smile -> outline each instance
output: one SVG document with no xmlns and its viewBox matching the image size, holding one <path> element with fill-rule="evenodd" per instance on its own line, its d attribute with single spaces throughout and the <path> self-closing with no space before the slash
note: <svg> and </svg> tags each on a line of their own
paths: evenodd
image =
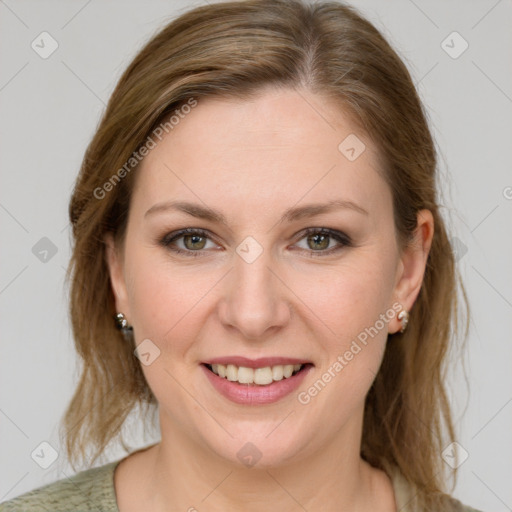
<svg viewBox="0 0 512 512">
<path fill-rule="evenodd" d="M 250 405 L 262 405 L 277 402 L 297 389 L 310 370 L 315 366 L 311 363 L 281 358 L 264 358 L 256 361 L 238 357 L 239 358 L 225 358 L 207 362 L 200 365 L 213 388 L 222 396 L 237 404 Z"/>
<path fill-rule="evenodd" d="M 217 375 L 230 381 L 242 384 L 253 384 L 262 386 L 270 384 L 274 382 L 289 378 L 301 370 L 304 365 L 300 364 L 290 365 L 279 365 L 256 368 L 250 368 L 242 366 L 239 367 L 232 364 L 227 365 L 219 364 L 207 365 L 211 371 Z"/>
</svg>

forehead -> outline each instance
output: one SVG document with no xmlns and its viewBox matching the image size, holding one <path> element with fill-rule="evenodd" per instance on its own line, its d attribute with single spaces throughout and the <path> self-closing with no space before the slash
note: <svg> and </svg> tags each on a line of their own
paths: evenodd
<svg viewBox="0 0 512 512">
<path fill-rule="evenodd" d="M 173 127 L 146 156 L 137 172 L 133 201 L 134 205 L 150 205 L 159 201 L 177 198 L 203 201 L 211 207 L 223 209 L 230 206 L 261 209 L 267 205 L 272 208 L 277 204 L 294 204 L 302 198 L 312 201 L 324 201 L 341 197 L 369 205 L 390 198 L 390 192 L 380 173 L 377 153 L 373 144 L 339 108 L 324 98 L 305 91 L 267 89 L 251 99 L 211 98 L 199 99 L 197 105 L 175 117 Z"/>
</svg>

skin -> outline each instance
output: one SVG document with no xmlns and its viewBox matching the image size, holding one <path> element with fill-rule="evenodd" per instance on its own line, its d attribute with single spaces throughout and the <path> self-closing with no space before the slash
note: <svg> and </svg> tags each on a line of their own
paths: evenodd
<svg viewBox="0 0 512 512">
<path fill-rule="evenodd" d="M 396 505 L 390 477 L 359 458 L 365 397 L 379 368 L 389 333 L 398 332 L 402 323 L 395 317 L 306 405 L 300 404 L 295 391 L 274 404 L 255 406 L 234 404 L 219 394 L 207 380 L 199 364 L 212 357 L 239 355 L 254 358 L 269 356 L 300 357 L 315 364 L 298 391 L 307 390 L 349 348 L 352 341 L 396 303 L 410 311 L 420 290 L 434 227 L 429 210 L 419 212 L 415 241 L 409 249 L 399 250 L 394 229 L 391 191 L 378 171 L 379 159 L 372 142 L 330 101 L 305 90 L 265 88 L 254 99 L 200 99 L 198 104 L 147 156 L 137 174 L 124 244 L 117 246 L 110 236 L 106 237 L 108 263 L 117 310 L 123 312 L 134 329 L 136 343 L 149 338 L 161 352 L 151 365 L 141 367 L 158 402 L 162 442 L 127 457 L 116 469 L 115 485 L 120 511 L 143 510 L 219 511 L 223 510 L 396 511 Z M 211 234 L 198 257 L 177 254 L 159 242 L 166 235 L 183 228 L 202 228 Z M 282 223 L 278 221 L 286 209 L 336 199 L 350 200 L 366 210 L 366 215 L 348 208 Z M 145 215 L 153 205 L 172 200 L 190 201 L 223 212 L 227 225 L 168 210 Z M 317 242 L 300 233 L 309 227 L 336 229 L 350 236 L 353 246 L 342 246 L 331 238 L 327 249 L 340 246 L 341 250 L 321 256 Z M 354 132 L 367 149 L 352 163 L 337 149 L 341 141 Z M 245 262 L 235 249 L 249 235 L 263 247 L 263 253 L 252 263 Z M 263 454 L 257 464 L 249 469 L 236 457 L 239 450 L 249 441 Z M 175 242 L 181 250 L 193 250 L 202 243 L 185 246 L 183 237 Z"/>
</svg>

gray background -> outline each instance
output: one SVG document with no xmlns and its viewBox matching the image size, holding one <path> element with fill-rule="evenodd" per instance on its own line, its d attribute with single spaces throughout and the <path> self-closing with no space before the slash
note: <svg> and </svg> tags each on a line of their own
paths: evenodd
<svg viewBox="0 0 512 512">
<path fill-rule="evenodd" d="M 64 278 L 69 256 L 68 199 L 83 153 L 118 78 L 138 49 L 159 28 L 176 15 L 203 2 L 153 1 L 26 1 L 0 0 L 0 115 L 1 165 L 0 218 L 2 236 L 0 278 L 1 338 L 0 373 L 0 501 L 71 474 L 57 436 L 57 426 L 76 382 L 76 362 L 67 316 L 67 302 Z M 360 0 L 351 2 L 381 29 L 407 63 L 429 112 L 431 125 L 440 150 L 440 164 L 443 177 L 443 212 L 449 221 L 458 251 L 458 264 L 469 294 L 472 316 L 466 361 L 469 391 L 460 364 L 454 365 L 450 379 L 450 398 L 454 407 L 458 441 L 469 456 L 462 464 L 454 496 L 484 511 L 512 511 L 512 371 L 512 346 L 510 334 L 512 326 L 512 175 L 511 170 L 512 110 L 512 4 L 510 0 L 454 1 L 399 0 L 386 2 Z M 44 60 L 30 45 L 45 30 L 59 43 L 56 51 Z M 52 451 L 40 442 L 48 442 L 61 456 L 45 470 L 30 457 L 34 449 L 44 459 Z M 135 421 L 129 429 L 133 449 L 157 440 L 158 433 L 143 440 Z M 103 462 L 125 455 L 118 446 L 112 446 Z M 453 33 L 458 32 L 470 47 L 455 59 L 465 43 Z"/>
</svg>

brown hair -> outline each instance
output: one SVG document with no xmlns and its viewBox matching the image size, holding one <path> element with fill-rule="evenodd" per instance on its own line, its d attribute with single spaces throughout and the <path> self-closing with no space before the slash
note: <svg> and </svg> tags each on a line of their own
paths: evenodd
<svg viewBox="0 0 512 512">
<path fill-rule="evenodd" d="M 169 24 L 145 45 L 122 76 L 111 97 L 99 127 L 87 149 L 70 203 L 69 213 L 73 228 L 74 248 L 69 270 L 71 281 L 70 311 L 76 347 L 83 363 L 80 379 L 62 423 L 68 455 L 72 463 L 90 456 L 91 466 L 110 441 L 120 436 L 121 427 L 134 405 L 153 405 L 157 402 L 146 382 L 133 348 L 114 327 L 114 304 L 105 257 L 104 234 L 109 231 L 123 238 L 136 166 L 99 198 L 97 192 L 133 155 L 160 122 L 191 98 L 214 96 L 236 96 L 244 99 L 265 86 L 303 88 L 336 100 L 375 144 L 382 158 L 384 174 L 392 190 L 396 230 L 401 248 L 407 243 L 415 229 L 417 211 L 428 208 L 434 216 L 435 231 L 421 290 L 411 313 L 408 330 L 390 336 L 382 365 L 366 399 L 361 456 L 375 467 L 383 469 L 398 468 L 408 481 L 418 488 L 417 500 L 428 510 L 443 510 L 450 500 L 444 493 L 442 449 L 456 437 L 443 380 L 450 338 L 457 329 L 457 280 L 454 257 L 436 197 L 437 166 L 435 149 L 425 113 L 406 66 L 374 26 L 359 15 L 355 9 L 339 3 L 322 1 L 309 6 L 294 0 L 253 0 L 212 4 L 191 10 Z"/>
</svg>

